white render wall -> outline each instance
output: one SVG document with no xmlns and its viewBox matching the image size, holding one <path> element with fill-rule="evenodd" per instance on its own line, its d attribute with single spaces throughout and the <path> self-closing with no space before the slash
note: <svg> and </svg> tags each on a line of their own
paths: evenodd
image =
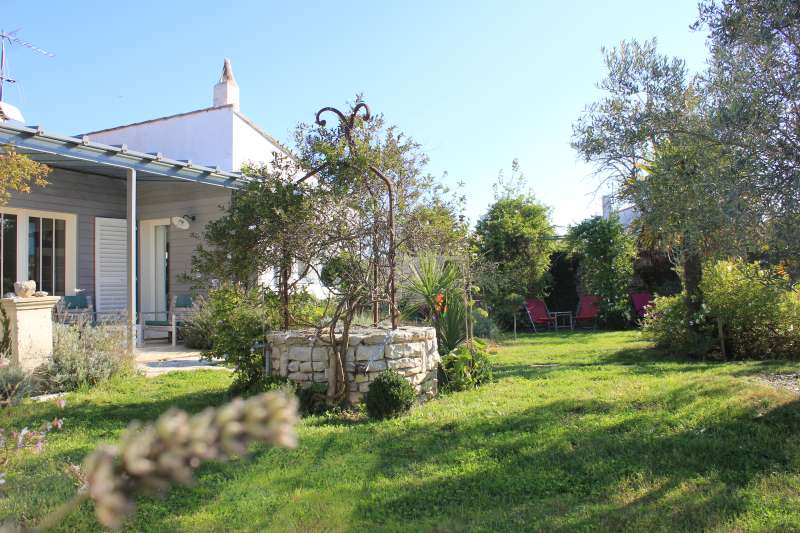
<svg viewBox="0 0 800 533">
<path fill-rule="evenodd" d="M 89 140 L 111 145 L 126 144 L 129 149 L 144 152 L 159 152 L 170 159 L 189 160 L 198 165 L 218 166 L 227 171 L 235 170 L 233 159 L 233 111 L 232 106 L 219 107 L 122 127 L 102 132 L 89 134 Z"/>
<path fill-rule="evenodd" d="M 90 140 L 111 145 L 127 144 L 128 149 L 145 152 L 161 152 L 165 157 L 181 160 L 190 160 L 195 164 L 219 167 L 228 171 L 239 171 L 243 163 L 250 161 L 258 163 L 272 161 L 274 152 L 282 150 L 237 113 L 231 105 L 207 109 L 89 134 Z"/>
<path fill-rule="evenodd" d="M 269 163 L 273 161 L 273 153 L 284 151 L 269 140 L 245 120 L 235 113 L 233 115 L 233 158 L 233 170 L 239 171 L 245 162 L 262 163 Z"/>
</svg>

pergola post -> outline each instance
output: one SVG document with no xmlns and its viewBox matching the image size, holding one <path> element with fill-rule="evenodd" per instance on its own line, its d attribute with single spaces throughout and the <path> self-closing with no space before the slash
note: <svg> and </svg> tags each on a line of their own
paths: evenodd
<svg viewBox="0 0 800 533">
<path fill-rule="evenodd" d="M 136 169 L 127 168 L 127 278 L 126 282 L 127 290 L 127 318 L 126 322 L 127 330 L 128 352 L 132 357 L 136 344 L 136 326 L 137 310 L 136 300 L 137 296 L 136 283 L 137 248 L 136 243 L 136 225 L 137 203 L 136 176 Z"/>
</svg>

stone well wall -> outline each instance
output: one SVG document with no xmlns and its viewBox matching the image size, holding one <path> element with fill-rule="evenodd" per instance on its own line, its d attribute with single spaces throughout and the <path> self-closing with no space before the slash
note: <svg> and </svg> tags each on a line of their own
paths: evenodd
<svg viewBox="0 0 800 533">
<path fill-rule="evenodd" d="M 380 372 L 388 368 L 397 370 L 414 386 L 421 401 L 436 395 L 438 391 L 437 370 L 440 358 L 437 349 L 435 330 L 429 327 L 415 327 L 405 326 L 395 330 L 380 328 L 361 328 L 353 330 L 349 337 L 349 346 L 344 364 L 349 393 L 348 400 L 351 404 L 358 403 L 369 389 L 370 384 Z M 314 383 L 327 383 L 329 366 L 332 350 L 328 337 L 316 337 L 314 330 L 297 330 L 285 332 L 277 332 L 268 336 L 272 374 L 286 377 L 306 388 Z"/>
</svg>

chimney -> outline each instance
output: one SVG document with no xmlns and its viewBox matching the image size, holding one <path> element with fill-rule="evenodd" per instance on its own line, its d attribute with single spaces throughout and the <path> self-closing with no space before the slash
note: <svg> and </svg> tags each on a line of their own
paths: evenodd
<svg viewBox="0 0 800 533">
<path fill-rule="evenodd" d="M 213 106 L 218 107 L 228 105 L 232 105 L 235 110 L 239 111 L 239 88 L 234 77 L 230 61 L 228 58 L 225 58 L 222 73 L 219 82 L 214 86 L 213 99 Z"/>
</svg>

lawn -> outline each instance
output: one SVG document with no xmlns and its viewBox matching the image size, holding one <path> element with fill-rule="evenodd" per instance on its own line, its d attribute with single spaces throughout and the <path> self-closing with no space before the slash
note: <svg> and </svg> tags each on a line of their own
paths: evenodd
<svg viewBox="0 0 800 533">
<path fill-rule="evenodd" d="M 194 487 L 174 489 L 165 499 L 142 499 L 131 531 L 352 531 L 689 530 L 800 530 L 800 403 L 795 393 L 766 384 L 757 377 L 763 373 L 797 371 L 797 365 L 753 362 L 724 364 L 684 361 L 665 357 L 640 340 L 637 332 L 544 334 L 501 343 L 496 356 L 496 381 L 477 390 L 447 395 L 418 408 L 402 419 L 380 422 L 315 416 L 302 421 L 298 450 L 255 449 L 251 460 L 203 466 Z M 152 419 L 172 404 L 195 411 L 224 401 L 229 374 L 208 371 L 114 381 L 98 389 L 69 395 L 64 430 L 52 436 L 46 451 L 10 465 L 0 515 L 35 519 L 71 494 L 76 484 L 64 471 L 69 463 L 77 463 L 97 442 L 116 438 L 131 418 Z M 18 428 L 57 415 L 54 405 L 27 405 L 2 414 L 2 426 Z M 63 523 L 63 531 L 96 530 L 89 503 Z"/>
</svg>

